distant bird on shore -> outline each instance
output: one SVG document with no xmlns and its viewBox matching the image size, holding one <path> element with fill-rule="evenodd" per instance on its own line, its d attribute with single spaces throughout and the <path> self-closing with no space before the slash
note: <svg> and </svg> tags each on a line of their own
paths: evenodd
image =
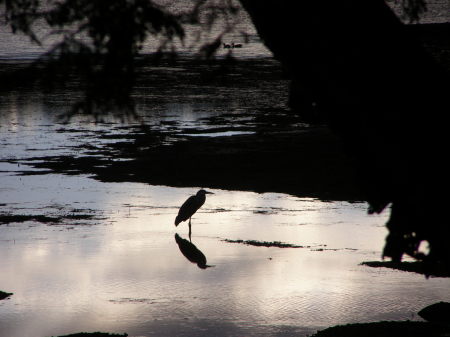
<svg viewBox="0 0 450 337">
<path fill-rule="evenodd" d="M 230 44 L 223 43 L 223 48 L 227 49 L 242 48 L 242 44 L 236 44 L 233 42 L 234 43 Z"/>
<path fill-rule="evenodd" d="M 189 219 L 189 238 L 191 241 L 191 218 L 196 212 L 205 202 L 206 198 L 206 194 L 214 194 L 214 193 L 201 189 L 195 195 L 191 196 L 184 202 L 180 208 L 177 216 L 175 220 L 175 226 L 178 226 L 178 224 Z"/>
</svg>

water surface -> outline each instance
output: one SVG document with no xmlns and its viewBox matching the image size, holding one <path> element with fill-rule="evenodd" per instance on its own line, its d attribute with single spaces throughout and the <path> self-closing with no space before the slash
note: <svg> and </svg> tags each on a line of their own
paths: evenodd
<svg viewBox="0 0 450 337">
<path fill-rule="evenodd" d="M 234 73 L 233 81 L 199 85 L 196 81 L 181 82 L 180 78 L 194 79 L 200 70 L 185 66 L 149 68 L 142 73 L 149 79 L 139 82 L 133 94 L 140 119 L 123 124 L 114 121 L 98 123 L 76 115 L 68 125 L 56 118 L 83 95 L 77 81 L 47 93 L 32 86 L 2 95 L 0 105 L 0 216 L 16 216 L 16 221 L 0 224 L 0 290 L 15 293 L 9 299 L 0 301 L 0 337 L 36 337 L 55 336 L 84 331 L 126 332 L 131 336 L 307 336 L 318 330 L 336 324 L 385 320 L 420 320 L 416 313 L 423 307 L 438 301 L 450 301 L 449 279 L 429 278 L 405 272 L 361 266 L 360 262 L 379 260 L 387 231 L 384 226 L 389 214 L 367 216 L 365 204 L 300 198 L 285 194 L 244 192 L 215 189 L 193 220 L 192 244 L 205 255 L 209 268 L 202 269 L 187 259 L 175 241 L 175 235 L 188 240 L 188 224 L 172 225 L 179 207 L 186 198 L 202 187 L 178 188 L 127 182 L 100 182 L 90 175 L 65 169 L 65 174 L 46 168 L 39 169 L 32 165 L 57 156 L 84 158 L 94 156 L 112 160 L 130 160 L 113 153 L 110 146 L 116 142 L 133 142 L 142 125 L 158 136 L 154 146 L 160 146 L 194 137 L 213 137 L 255 134 L 263 130 L 309 129 L 289 115 L 286 104 L 288 83 L 279 75 L 280 69 L 254 33 L 236 57 L 256 58 L 251 78 L 244 67 Z M 0 43 L 3 47 L 0 59 L 35 59 L 43 51 L 22 39 L 13 38 L 1 27 Z M 225 241 L 246 240 L 287 243 L 301 248 L 260 247 Z M 168 77 L 163 84 L 152 81 L 158 72 Z M 240 36 L 230 36 L 227 42 L 237 41 Z"/>
<path fill-rule="evenodd" d="M 185 258 L 175 240 L 176 232 L 182 239 L 189 239 L 186 222 L 175 228 L 173 224 L 179 205 L 199 188 L 175 188 L 137 183 L 103 183 L 83 174 L 65 175 L 47 170 L 41 171 L 27 164 L 29 157 L 51 155 L 87 156 L 84 144 L 106 145 L 111 139 L 98 136 L 108 132 L 134 132 L 118 124 L 59 124 L 35 104 L 29 103 L 32 114 L 14 114 L 13 105 L 5 106 L 1 131 L 0 215 L 43 215 L 56 220 L 44 223 L 33 220 L 0 225 L 0 253 L 2 257 L 0 289 L 15 294 L 0 303 L 0 336 L 17 337 L 53 336 L 83 331 L 127 332 L 131 336 L 306 336 L 329 325 L 368 321 L 420 319 L 415 313 L 424 306 L 440 300 L 450 300 L 448 293 L 449 280 L 436 278 L 426 279 L 422 276 L 404 272 L 360 266 L 363 261 L 379 260 L 386 233 L 384 225 L 388 215 L 367 216 L 365 203 L 329 202 L 280 194 L 216 190 L 193 218 L 192 244 L 205 255 L 210 268 L 202 269 Z M 302 248 L 259 247 L 224 241 L 247 240 L 288 243 Z M 190 122 L 199 126 L 194 116 Z M 176 109 L 166 111 L 177 114 Z"/>
</svg>

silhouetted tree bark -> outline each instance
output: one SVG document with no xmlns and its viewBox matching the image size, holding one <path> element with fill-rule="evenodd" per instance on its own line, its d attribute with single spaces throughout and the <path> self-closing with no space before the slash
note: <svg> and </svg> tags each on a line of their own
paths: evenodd
<svg viewBox="0 0 450 337">
<path fill-rule="evenodd" d="M 271 0 L 267 1 L 241 0 L 266 44 L 291 76 L 291 106 L 308 121 L 326 123 L 343 138 L 348 153 L 352 156 L 359 170 L 360 180 L 370 206 L 369 213 L 383 211 L 389 204 L 393 208 L 387 226 L 389 230 L 383 255 L 399 261 L 404 253 L 428 261 L 435 268 L 450 268 L 449 223 L 446 210 L 448 189 L 447 137 L 446 114 L 450 111 L 448 75 L 418 45 L 407 29 L 382 0 L 361 1 L 357 0 L 332 0 L 303 2 Z M 418 249 L 422 241 L 427 241 L 431 249 L 428 255 Z"/>
</svg>

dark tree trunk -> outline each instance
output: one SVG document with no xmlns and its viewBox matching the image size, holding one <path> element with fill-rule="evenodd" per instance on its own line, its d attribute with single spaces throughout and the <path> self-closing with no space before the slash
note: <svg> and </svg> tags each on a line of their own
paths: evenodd
<svg viewBox="0 0 450 337">
<path fill-rule="evenodd" d="M 355 161 L 371 212 L 381 212 L 387 205 L 392 204 L 392 212 L 388 227 L 390 231 L 384 254 L 398 261 L 404 252 L 422 259 L 417 253 L 418 243 L 427 239 L 431 245 L 430 260 L 443 262 L 448 269 L 450 264 L 449 223 L 446 213 L 447 200 L 441 196 L 448 193 L 447 133 L 446 116 L 450 111 L 448 74 L 416 43 L 407 26 L 402 23 L 382 0 L 325 0 L 319 1 L 241 0 L 265 43 L 285 68 L 291 79 L 290 106 L 310 122 L 326 123 L 343 139 L 348 153 Z"/>
</svg>

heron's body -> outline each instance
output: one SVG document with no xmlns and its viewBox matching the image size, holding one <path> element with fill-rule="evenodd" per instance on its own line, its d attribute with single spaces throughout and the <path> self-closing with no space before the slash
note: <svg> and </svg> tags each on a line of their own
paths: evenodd
<svg viewBox="0 0 450 337">
<path fill-rule="evenodd" d="M 198 209 L 205 203 L 206 198 L 204 194 L 200 195 L 201 196 L 195 195 L 191 196 L 184 202 L 180 208 L 177 216 L 175 220 L 175 225 L 178 226 L 178 224 L 191 218 L 193 214 L 195 214 Z"/>
<path fill-rule="evenodd" d="M 206 198 L 205 194 L 212 194 L 212 192 L 208 192 L 204 190 L 199 190 L 195 195 L 191 196 L 184 202 L 180 208 L 175 220 L 175 226 L 178 226 L 180 223 L 189 219 L 189 239 L 191 236 L 191 218 L 196 212 L 205 202 Z"/>
</svg>

